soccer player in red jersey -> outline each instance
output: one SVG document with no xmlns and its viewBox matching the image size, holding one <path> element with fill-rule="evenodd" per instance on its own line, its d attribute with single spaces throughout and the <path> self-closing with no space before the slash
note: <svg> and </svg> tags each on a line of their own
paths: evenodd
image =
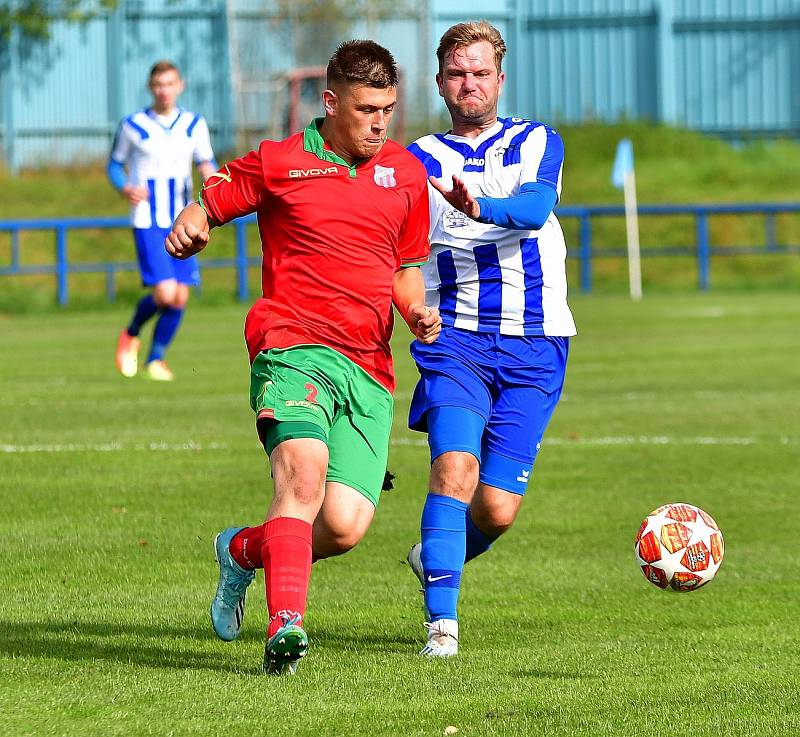
<svg viewBox="0 0 800 737">
<path fill-rule="evenodd" d="M 428 344 L 437 338 L 441 322 L 437 310 L 426 307 L 420 266 L 429 257 L 427 172 L 414 156 L 386 136 L 396 102 L 397 70 L 390 52 L 370 40 L 342 43 L 329 62 L 323 101 L 326 117 L 312 121 L 304 131 L 279 142 L 263 141 L 257 150 L 228 164 L 207 180 L 198 202 L 187 206 L 176 220 L 165 244 L 169 253 L 184 259 L 205 248 L 211 228 L 248 213 L 257 212 L 263 253 L 262 294 L 246 316 L 245 335 L 252 365 L 250 396 L 259 436 L 270 459 L 275 492 L 264 524 L 252 528 L 228 527 L 214 541 L 221 576 L 211 608 L 212 626 L 222 640 L 234 640 L 241 626 L 246 590 L 258 568 L 264 567 L 270 621 L 263 665 L 267 673 L 293 673 L 309 645 L 302 625 L 312 562 L 349 551 L 363 537 L 373 517 L 384 477 L 392 418 L 394 379 L 390 348 L 393 303 L 417 339 Z"/>
</svg>

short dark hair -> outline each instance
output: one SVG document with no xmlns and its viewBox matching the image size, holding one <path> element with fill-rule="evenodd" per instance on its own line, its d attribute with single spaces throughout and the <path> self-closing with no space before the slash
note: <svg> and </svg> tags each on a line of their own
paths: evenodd
<svg viewBox="0 0 800 737">
<path fill-rule="evenodd" d="M 160 60 L 151 67 L 148 79 L 151 81 L 156 76 L 173 70 L 177 73 L 179 77 L 181 76 L 180 71 L 176 65 L 172 62 L 167 60 Z"/>
<path fill-rule="evenodd" d="M 398 73 L 396 63 L 391 53 L 385 48 L 370 40 L 352 40 L 340 44 L 328 63 L 326 84 L 330 88 L 343 83 L 356 84 L 381 89 L 398 86 Z"/>
</svg>

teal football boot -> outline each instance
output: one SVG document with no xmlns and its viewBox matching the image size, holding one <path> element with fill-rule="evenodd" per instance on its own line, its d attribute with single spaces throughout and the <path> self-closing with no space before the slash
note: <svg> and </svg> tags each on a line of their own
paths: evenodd
<svg viewBox="0 0 800 737">
<path fill-rule="evenodd" d="M 230 541 L 243 527 L 225 529 L 216 536 L 214 543 L 215 555 L 220 571 L 218 586 L 210 608 L 211 621 L 215 634 L 224 641 L 232 641 L 238 636 L 243 619 L 244 613 L 246 590 L 255 577 L 255 571 L 242 568 L 231 556 L 229 550 Z"/>
</svg>

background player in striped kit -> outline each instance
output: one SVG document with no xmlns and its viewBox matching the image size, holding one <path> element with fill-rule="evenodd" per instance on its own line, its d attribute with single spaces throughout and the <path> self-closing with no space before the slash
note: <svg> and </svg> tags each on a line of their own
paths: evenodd
<svg viewBox="0 0 800 737">
<path fill-rule="evenodd" d="M 199 284 L 199 270 L 196 259 L 178 261 L 165 252 L 164 241 L 176 215 L 192 198 L 192 161 L 196 164 L 203 181 L 217 169 L 210 141 L 208 127 L 203 117 L 176 106 L 177 99 L 184 89 L 184 83 L 176 66 L 168 61 L 159 61 L 151 68 L 148 85 L 153 96 L 153 106 L 126 117 L 120 124 L 115 137 L 107 169 L 109 180 L 130 203 L 130 214 L 142 283 L 153 290 L 138 302 L 130 323 L 119 335 L 115 363 L 122 376 L 133 377 L 138 371 L 139 333 L 144 324 L 158 313 L 151 347 L 146 364 L 147 375 L 152 379 L 166 381 L 173 380 L 173 374 L 164 361 L 164 353 L 177 332 L 189 294 L 189 287 Z"/>
<path fill-rule="evenodd" d="M 425 136 L 408 147 L 424 164 L 430 177 L 431 257 L 423 269 L 427 289 L 426 304 L 439 307 L 444 325 L 439 341 L 431 345 L 411 345 L 420 373 L 410 412 L 409 427 L 428 432 L 432 463 L 429 492 L 422 514 L 421 543 L 413 546 L 407 559 L 424 586 L 428 636 L 422 655 L 451 656 L 458 652 L 457 603 L 463 564 L 484 552 L 512 523 L 520 507 L 544 431 L 562 391 L 569 339 L 576 331 L 566 299 L 565 242 L 553 210 L 561 189 L 563 145 L 557 132 L 543 124 L 519 118 L 498 118 L 497 105 L 505 77 L 501 67 L 506 48 L 500 33 L 486 21 L 457 24 L 444 33 L 437 50 L 439 65 L 437 83 L 453 120 L 450 133 Z"/>
</svg>

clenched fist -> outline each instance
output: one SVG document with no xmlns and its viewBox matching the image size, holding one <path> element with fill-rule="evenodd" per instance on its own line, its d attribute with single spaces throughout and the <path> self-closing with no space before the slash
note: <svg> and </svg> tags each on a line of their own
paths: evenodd
<svg viewBox="0 0 800 737">
<path fill-rule="evenodd" d="M 408 310 L 407 320 L 412 332 L 419 341 L 425 344 L 432 344 L 440 334 L 442 323 L 438 308 L 433 308 L 423 305 L 414 305 Z"/>
<path fill-rule="evenodd" d="M 185 207 L 176 219 L 165 241 L 165 247 L 168 253 L 178 259 L 186 259 L 204 249 L 209 241 L 209 225 L 208 218 L 203 208 L 198 203 L 191 203 Z"/>
</svg>

